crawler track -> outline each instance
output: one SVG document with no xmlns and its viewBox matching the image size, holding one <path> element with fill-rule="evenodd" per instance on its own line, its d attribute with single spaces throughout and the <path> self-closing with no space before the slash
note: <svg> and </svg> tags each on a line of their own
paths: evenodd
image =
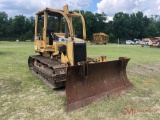
<svg viewBox="0 0 160 120">
<path fill-rule="evenodd" d="M 38 55 L 34 55 L 36 56 L 30 56 L 28 59 L 28 64 L 29 68 L 31 71 L 33 73 L 45 83 L 50 87 L 53 89 L 58 88 L 65 86 L 66 76 L 66 65 L 58 61 L 52 60 L 51 58 Z"/>
</svg>

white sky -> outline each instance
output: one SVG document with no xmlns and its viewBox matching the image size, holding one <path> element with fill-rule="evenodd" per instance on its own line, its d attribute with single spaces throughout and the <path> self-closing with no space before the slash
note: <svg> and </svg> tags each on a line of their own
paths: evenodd
<svg viewBox="0 0 160 120">
<path fill-rule="evenodd" d="M 47 7 L 50 7 L 54 9 L 62 9 L 63 6 L 67 4 L 69 5 L 69 9 L 72 10 L 86 10 L 91 11 L 94 13 L 95 11 L 100 13 L 102 12 L 106 13 L 109 18 L 111 19 L 114 15 L 115 13 L 120 12 L 131 13 L 135 13 L 139 11 L 142 11 L 145 15 L 149 16 L 154 15 L 160 15 L 160 0 L 0 0 L 0 11 L 5 11 L 8 15 L 10 17 L 14 17 L 15 15 L 22 14 L 29 17 L 32 16 L 34 16 L 36 12 Z M 93 7 L 96 6 L 98 7 Z"/>
<path fill-rule="evenodd" d="M 115 15 L 114 14 L 118 12 L 131 13 L 135 13 L 139 11 L 141 11 L 145 14 L 143 15 L 147 15 L 148 17 L 152 15 L 160 15 L 160 0 L 102 0 L 98 3 L 97 4 L 97 12 L 101 13 L 102 12 L 106 13 L 107 15 L 111 17 Z"/>
</svg>

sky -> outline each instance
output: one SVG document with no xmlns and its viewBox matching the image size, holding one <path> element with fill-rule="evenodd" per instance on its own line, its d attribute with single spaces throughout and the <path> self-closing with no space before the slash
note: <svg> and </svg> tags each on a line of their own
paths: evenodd
<svg viewBox="0 0 160 120">
<path fill-rule="evenodd" d="M 61 10 L 63 7 L 63 6 L 67 4 L 69 6 L 69 10 L 80 10 L 91 11 L 94 13 L 100 13 L 105 12 L 103 13 L 107 14 L 109 20 L 111 20 L 113 18 L 114 14 L 120 12 L 129 13 L 135 13 L 139 11 L 141 11 L 146 15 L 149 17 L 152 15 L 160 15 L 160 0 L 0 0 L 0 12 L 4 11 L 5 12 L 7 13 L 9 17 L 13 17 L 16 15 L 22 14 L 28 17 L 33 16 L 34 16 L 36 12 L 47 7 L 54 8 L 52 9 L 57 9 Z"/>
</svg>

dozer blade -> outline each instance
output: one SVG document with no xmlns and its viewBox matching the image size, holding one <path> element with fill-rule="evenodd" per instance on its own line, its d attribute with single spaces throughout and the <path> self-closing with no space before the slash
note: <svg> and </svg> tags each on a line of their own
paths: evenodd
<svg viewBox="0 0 160 120">
<path fill-rule="evenodd" d="M 76 109 L 87 105 L 93 102 L 101 99 L 108 96 L 114 96 L 126 92 L 124 91 L 134 86 L 132 84 L 128 79 L 126 73 L 126 68 L 127 64 L 130 59 L 122 57 L 120 57 L 119 60 L 110 61 L 106 62 L 95 63 L 87 64 L 85 69 L 83 69 L 83 65 L 68 67 L 67 70 L 66 89 L 66 108 L 67 112 L 71 111 Z M 79 74 L 83 72 L 84 71 L 81 70 L 85 70 L 86 76 Z"/>
</svg>

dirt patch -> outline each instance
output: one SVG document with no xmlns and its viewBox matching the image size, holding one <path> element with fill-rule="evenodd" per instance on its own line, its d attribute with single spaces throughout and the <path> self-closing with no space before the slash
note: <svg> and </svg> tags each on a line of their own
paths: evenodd
<svg viewBox="0 0 160 120">
<path fill-rule="evenodd" d="M 128 69 L 128 74 L 135 75 L 133 74 L 146 75 L 152 75 L 156 76 L 159 74 L 156 74 L 160 72 L 160 71 L 159 67 L 160 69 L 160 63 L 155 64 L 151 66 L 152 65 L 148 65 L 140 64 L 139 63 L 130 69 Z"/>
<path fill-rule="evenodd" d="M 151 99 L 148 97 L 133 97 L 131 98 L 135 101 L 145 101 Z"/>
<path fill-rule="evenodd" d="M 148 79 L 150 80 L 144 81 L 145 86 L 146 85 L 149 85 L 157 81 L 153 80 L 155 79 Z"/>
</svg>

